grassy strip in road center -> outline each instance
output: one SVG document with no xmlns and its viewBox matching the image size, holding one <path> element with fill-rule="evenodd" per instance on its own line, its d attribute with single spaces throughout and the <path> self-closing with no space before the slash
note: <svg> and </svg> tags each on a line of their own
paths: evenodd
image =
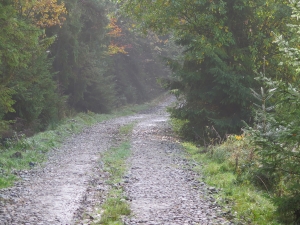
<svg viewBox="0 0 300 225">
<path fill-rule="evenodd" d="M 104 153 L 102 160 L 104 164 L 104 170 L 110 174 L 108 184 L 112 187 L 108 194 L 107 198 L 101 208 L 102 213 L 100 221 L 93 223 L 94 225 L 98 224 L 109 225 L 122 225 L 121 216 L 130 215 L 131 211 L 129 205 L 125 200 L 125 196 L 123 194 L 123 188 L 121 184 L 123 177 L 126 171 L 126 159 L 130 156 L 131 152 L 131 147 L 130 143 L 127 139 L 129 134 L 131 134 L 135 123 L 131 123 L 120 127 L 119 132 L 122 137 L 124 137 L 125 141 L 121 142 L 117 147 L 113 147 Z"/>
<path fill-rule="evenodd" d="M 112 187 L 108 194 L 107 198 L 102 207 L 102 213 L 100 222 L 94 224 L 99 224 L 108 225 L 112 224 L 117 225 L 121 225 L 122 223 L 120 219 L 121 215 L 129 215 L 131 211 L 128 204 L 125 200 L 123 193 L 122 186 L 118 183 L 120 183 L 124 174 L 126 170 L 126 160 L 130 154 L 130 146 L 129 142 L 123 142 L 117 147 L 112 148 L 104 154 L 103 163 L 104 161 L 104 170 L 110 174 L 110 177 L 108 182 Z"/>
</svg>

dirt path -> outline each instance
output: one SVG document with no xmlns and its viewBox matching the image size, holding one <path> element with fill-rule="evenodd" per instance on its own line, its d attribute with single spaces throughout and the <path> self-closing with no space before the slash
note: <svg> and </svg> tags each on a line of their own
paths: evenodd
<svg viewBox="0 0 300 225">
<path fill-rule="evenodd" d="M 18 175 L 23 179 L 13 187 L 5 190 L 0 190 L 0 225 L 8 224 L 10 225 L 33 224 L 53 225 L 60 224 L 73 224 L 77 215 L 86 199 L 92 183 L 100 177 L 104 182 L 107 175 L 102 171 L 99 165 L 99 154 L 109 148 L 118 134 L 119 127 L 130 122 L 143 119 L 141 115 L 134 115 L 136 116 L 123 117 L 98 124 L 85 130 L 80 134 L 74 136 L 65 142 L 63 146 L 59 149 L 53 150 L 49 153 L 49 159 L 42 168 L 38 168 L 30 171 L 23 171 Z M 100 191 L 106 187 L 101 181 L 96 187 Z"/>
<path fill-rule="evenodd" d="M 173 224 L 228 224 L 225 220 L 217 216 L 218 207 L 214 203 L 213 199 L 203 200 L 200 195 L 206 195 L 207 187 L 195 180 L 195 174 L 189 170 L 182 169 L 188 165 L 181 157 L 181 151 L 170 133 L 170 128 L 167 122 L 168 116 L 165 111 L 165 107 L 173 100 L 168 98 L 165 102 L 152 109 L 133 116 L 123 117 L 98 124 L 67 140 L 62 147 L 49 153 L 49 159 L 43 167 L 20 173 L 22 180 L 13 187 L 5 190 L 0 190 L 0 224 L 35 224 L 56 225 L 77 224 L 90 224 L 83 221 L 81 217 L 83 212 L 93 211 L 93 207 L 101 201 L 101 195 L 105 195 L 107 188 L 105 182 L 107 175 L 101 168 L 101 161 L 99 164 L 99 154 L 109 148 L 117 137 L 120 126 L 133 122 L 137 123 L 132 136 L 132 143 L 133 155 L 128 162 L 130 170 L 125 179 L 127 193 L 132 202 L 130 202 L 134 217 L 124 219 L 125 223 L 130 225 L 139 224 L 151 225 L 158 224 L 162 225 Z"/>
<path fill-rule="evenodd" d="M 141 122 L 135 127 L 132 138 L 132 156 L 128 161 L 130 169 L 127 176 L 126 187 L 127 195 L 131 201 L 130 205 L 133 211 L 133 217 L 125 219 L 126 224 L 135 225 L 184 225 L 199 224 L 203 225 L 208 224 L 230 224 L 220 216 L 221 212 L 220 208 L 215 204 L 215 200 L 209 197 L 208 188 L 204 183 L 200 183 L 197 179 L 197 175 L 190 169 L 190 165 L 184 158 L 182 150 L 173 135 L 167 120 L 169 116 L 163 108 Z M 206 196 L 205 200 L 200 196 Z"/>
</svg>

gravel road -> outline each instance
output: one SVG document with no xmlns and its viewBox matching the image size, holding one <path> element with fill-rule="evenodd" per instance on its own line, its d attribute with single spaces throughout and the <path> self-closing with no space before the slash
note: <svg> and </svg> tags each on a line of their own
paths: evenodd
<svg viewBox="0 0 300 225">
<path fill-rule="evenodd" d="M 229 224 L 231 223 L 222 217 L 222 212 L 210 194 L 212 190 L 203 183 L 197 180 L 197 175 L 190 169 L 190 165 L 184 158 L 181 148 L 171 131 L 168 121 L 169 116 L 164 109 L 175 99 L 169 97 L 155 107 L 135 115 L 110 120 L 85 129 L 82 133 L 74 135 L 66 141 L 60 149 L 54 149 L 49 153 L 47 162 L 41 167 L 26 171 L 22 171 L 18 173 L 21 179 L 14 187 L 0 190 L 0 224 L 7 225 L 15 224 L 52 225 L 89 224 L 93 221 L 95 216 L 86 216 L 94 211 L 95 207 L 104 200 L 109 187 L 105 183 L 108 176 L 102 169 L 100 154 L 110 148 L 118 137 L 119 127 L 129 123 L 136 122 L 131 139 L 132 149 L 132 155 L 128 161 L 128 172 L 124 178 L 125 191 L 132 210 L 132 216 L 123 219 L 125 224 L 132 225 L 138 224 L 142 225 Z"/>
</svg>

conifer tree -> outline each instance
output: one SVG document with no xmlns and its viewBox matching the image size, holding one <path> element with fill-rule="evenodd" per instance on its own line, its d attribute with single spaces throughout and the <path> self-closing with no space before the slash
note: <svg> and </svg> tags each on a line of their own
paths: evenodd
<svg viewBox="0 0 300 225">
<path fill-rule="evenodd" d="M 252 97 L 249 88 L 255 86 L 255 70 L 261 70 L 264 55 L 268 60 L 268 69 L 272 70 L 274 77 L 281 73 L 277 68 L 278 61 L 276 57 L 267 57 L 276 55 L 278 48 L 273 42 L 271 31 L 278 30 L 284 31 L 284 21 L 288 18 L 290 11 L 284 2 L 278 3 L 271 1 L 225 0 L 212 1 L 202 0 L 197 1 L 191 0 L 164 0 L 160 1 L 120 0 L 124 11 L 141 23 L 141 29 L 146 31 L 150 29 L 161 34 L 172 33 L 175 43 L 184 49 L 181 59 L 169 59 L 168 63 L 173 70 L 174 75 L 172 80 L 168 82 L 168 86 L 181 100 L 178 105 L 171 110 L 173 117 L 181 120 L 185 123 L 183 130 L 186 135 L 192 138 L 203 136 L 207 127 L 211 127 L 222 135 L 226 133 L 241 132 L 242 120 L 249 122 L 251 118 L 251 107 Z"/>
</svg>

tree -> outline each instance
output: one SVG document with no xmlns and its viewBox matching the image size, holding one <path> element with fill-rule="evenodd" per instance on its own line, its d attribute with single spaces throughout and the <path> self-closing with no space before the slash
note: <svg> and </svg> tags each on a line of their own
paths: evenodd
<svg viewBox="0 0 300 225">
<path fill-rule="evenodd" d="M 63 116 L 61 112 L 64 107 L 65 97 L 59 94 L 56 83 L 53 79 L 54 74 L 51 72 L 52 60 L 48 58 L 47 52 L 36 52 L 36 54 L 30 58 L 32 59 L 28 64 L 27 68 L 19 69 L 16 73 L 17 79 L 12 80 L 9 84 L 9 87 L 13 88 L 14 92 L 12 98 L 15 102 L 13 106 L 14 112 L 7 113 L 4 119 L 13 120 L 16 118 L 20 118 L 27 122 L 24 125 L 31 129 L 31 133 L 45 129 L 50 122 L 58 121 Z"/>
<path fill-rule="evenodd" d="M 13 106 L 14 102 L 15 102 L 12 98 L 12 96 L 15 92 L 13 88 L 9 87 L 8 84 L 11 80 L 16 79 L 16 71 L 21 68 L 26 68 L 31 56 L 32 51 L 37 48 L 38 44 L 38 38 L 40 34 L 39 30 L 32 26 L 27 24 L 22 21 L 16 19 L 16 14 L 15 10 L 12 5 L 8 4 L 5 5 L 0 3 L 0 25 L 1 29 L 0 40 L 0 89 L 1 87 L 0 96 L 0 120 L 4 115 L 5 113 L 14 111 Z"/>
<path fill-rule="evenodd" d="M 0 124 L 7 128 L 8 121 L 11 122 L 17 117 L 21 118 L 29 124 L 34 122 L 40 126 L 37 128 L 44 128 L 47 122 L 58 118 L 57 108 L 54 110 L 49 110 L 49 101 L 53 102 L 53 108 L 58 107 L 56 103 L 60 102 L 60 98 L 56 90 L 56 85 L 52 79 L 53 75 L 50 71 L 50 63 L 46 51 L 51 43 L 54 41 L 54 37 L 44 37 L 44 32 L 35 24 L 29 20 L 25 20 L 19 13 L 13 1 L 7 1 L 0 5 L 0 25 L 1 29 L 0 40 L 0 107 Z M 27 3 L 33 4 L 33 1 L 25 1 Z"/>
<path fill-rule="evenodd" d="M 265 77 L 261 78 L 264 92 L 260 95 L 253 90 L 254 95 L 263 103 L 261 109 L 255 110 L 256 117 L 254 126 L 248 129 L 256 147 L 260 167 L 258 169 L 257 173 L 261 174 L 270 181 L 275 194 L 272 198 L 278 207 L 278 213 L 282 222 L 286 224 L 298 224 L 300 221 L 300 187 L 299 183 L 300 179 L 300 150 L 299 146 L 300 140 L 299 130 L 300 122 L 299 117 L 300 113 L 299 74 L 299 33 L 300 27 L 298 19 L 300 15 L 300 4 L 296 1 L 290 1 L 289 5 L 293 11 L 291 20 L 287 25 L 290 32 L 285 34 L 280 35 L 276 34 L 276 40 L 282 55 L 280 66 L 284 68 L 288 68 L 281 77 L 286 79 L 271 79 Z M 266 100 L 271 106 L 268 112 L 266 105 Z"/>
<path fill-rule="evenodd" d="M 115 103 L 115 92 L 114 85 L 112 81 L 113 77 L 108 73 L 109 63 L 109 57 L 107 53 L 109 42 L 106 28 L 109 22 L 105 11 L 107 2 L 100 2 L 95 0 L 81 1 L 65 1 L 68 12 L 67 19 L 62 28 L 49 28 L 47 34 L 57 34 L 58 37 L 56 41 L 51 47 L 51 56 L 54 57 L 53 70 L 55 73 L 57 71 L 55 78 L 59 84 L 61 92 L 68 97 L 68 104 L 73 108 L 80 111 L 85 111 L 89 110 L 97 112 L 106 112 L 110 110 Z"/>
<path fill-rule="evenodd" d="M 180 60 L 169 59 L 168 63 L 173 70 L 174 78 L 168 85 L 177 95 L 180 100 L 176 107 L 171 110 L 172 116 L 185 122 L 183 129 L 185 135 L 191 138 L 203 137 L 206 127 L 212 127 L 222 135 L 226 133 L 239 132 L 242 126 L 242 120 L 249 121 L 251 117 L 250 107 L 253 101 L 249 87 L 255 86 L 255 70 L 261 70 L 264 55 L 268 58 L 269 69 L 275 72 L 274 76 L 281 74 L 277 68 L 278 61 L 276 57 L 269 58 L 270 55 L 275 56 L 278 52 L 278 47 L 273 43 L 271 31 L 278 30 L 285 31 L 284 20 L 289 17 L 290 9 L 283 3 L 276 3 L 272 1 L 225 0 L 213 1 L 202 0 L 196 1 L 190 0 L 186 1 L 180 0 L 175 1 L 169 0 L 150 1 L 132 0 L 120 0 L 124 11 L 141 23 L 141 30 L 151 29 L 161 34 L 172 33 L 176 44 L 185 48 L 184 53 Z"/>
<path fill-rule="evenodd" d="M 0 130 L 7 129 L 10 122 L 20 118 L 24 125 L 36 131 L 44 129 L 48 123 L 60 119 L 67 105 L 72 109 L 79 111 L 107 112 L 117 106 L 129 103 L 135 103 L 149 99 L 158 93 L 158 88 L 156 84 L 156 75 L 162 71 L 160 66 L 154 62 L 153 57 L 149 43 L 135 36 L 122 21 L 108 14 L 109 9 L 112 5 L 110 1 L 87 0 L 83 1 L 79 0 L 54 1 L 46 0 L 9 0 L 1 2 L 0 7 L 0 109 Z M 143 66 L 146 61 L 150 69 Z"/>
</svg>

